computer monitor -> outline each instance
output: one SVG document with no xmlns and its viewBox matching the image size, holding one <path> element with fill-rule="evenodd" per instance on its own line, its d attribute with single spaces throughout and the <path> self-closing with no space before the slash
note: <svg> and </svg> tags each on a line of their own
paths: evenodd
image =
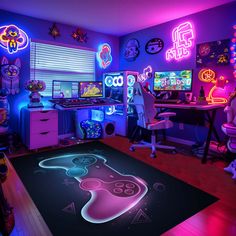
<svg viewBox="0 0 236 236">
<path fill-rule="evenodd" d="M 80 98 L 88 98 L 103 97 L 103 82 L 101 81 L 86 81 L 84 82 L 80 82 L 79 84 Z"/>
<path fill-rule="evenodd" d="M 55 99 L 75 99 L 79 98 L 79 82 L 75 81 L 65 81 L 53 80 L 52 83 L 52 98 Z"/>
<path fill-rule="evenodd" d="M 179 70 L 177 71 L 155 72 L 154 83 L 154 91 L 181 91 L 185 92 L 193 90 L 192 89 L 192 70 Z"/>
</svg>

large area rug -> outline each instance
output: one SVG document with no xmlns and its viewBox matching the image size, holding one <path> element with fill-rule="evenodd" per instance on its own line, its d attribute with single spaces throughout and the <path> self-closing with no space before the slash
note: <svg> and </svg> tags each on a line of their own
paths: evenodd
<svg viewBox="0 0 236 236">
<path fill-rule="evenodd" d="M 185 220 L 216 201 L 217 198 L 185 183 L 127 155 L 99 142 L 91 142 L 54 151 L 34 154 L 34 155 L 18 157 L 10 160 L 34 202 L 42 215 L 54 236 L 67 235 L 124 235 L 138 235 L 143 234 L 151 236 L 157 236 Z"/>
</svg>

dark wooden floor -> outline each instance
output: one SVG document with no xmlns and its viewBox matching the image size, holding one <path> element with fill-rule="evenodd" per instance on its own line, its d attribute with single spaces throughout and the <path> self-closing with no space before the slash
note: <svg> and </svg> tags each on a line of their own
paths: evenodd
<svg viewBox="0 0 236 236">
<path fill-rule="evenodd" d="M 203 165 L 198 158 L 193 156 L 179 153 L 173 155 L 167 152 L 158 151 L 158 155 L 156 159 L 150 159 L 150 150 L 146 149 L 139 149 L 135 152 L 130 152 L 129 149 L 130 144 L 127 138 L 119 137 L 114 137 L 101 141 L 135 158 L 188 183 L 219 198 L 220 200 L 173 228 L 163 234 L 163 236 L 188 236 L 192 235 L 201 236 L 236 236 L 236 181 L 233 181 L 230 174 L 226 173 L 223 169 L 226 164 L 224 161 L 218 161 L 213 163 L 209 162 Z M 27 235 L 32 236 L 48 236 L 52 235 L 40 214 L 10 163 L 8 163 L 10 171 L 7 181 L 4 184 L 4 190 L 9 201 L 14 206 L 14 210 L 16 221 L 16 225 L 12 234 L 14 236 L 23 236 Z M 13 158 L 13 155 L 9 155 L 9 158 Z"/>
</svg>

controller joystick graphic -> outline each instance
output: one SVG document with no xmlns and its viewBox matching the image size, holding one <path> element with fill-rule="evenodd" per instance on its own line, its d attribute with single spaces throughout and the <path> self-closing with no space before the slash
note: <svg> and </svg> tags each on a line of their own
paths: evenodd
<svg viewBox="0 0 236 236">
<path fill-rule="evenodd" d="M 54 169 L 64 169 L 67 175 L 74 178 L 80 182 L 80 189 L 91 192 L 91 197 L 90 199 L 81 210 L 81 214 L 84 219 L 92 223 L 105 223 L 118 217 L 126 212 L 137 204 L 145 195 L 148 189 L 143 180 L 131 175 L 122 175 L 111 167 L 105 164 L 106 159 L 101 156 L 93 154 L 71 154 L 43 160 L 39 164 L 40 167 Z"/>
</svg>

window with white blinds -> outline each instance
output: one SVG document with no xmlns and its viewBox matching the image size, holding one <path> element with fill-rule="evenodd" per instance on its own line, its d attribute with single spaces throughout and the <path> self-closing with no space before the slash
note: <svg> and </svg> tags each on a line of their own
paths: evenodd
<svg viewBox="0 0 236 236">
<path fill-rule="evenodd" d="M 52 96 L 52 80 L 75 81 L 95 81 L 95 52 L 89 49 L 77 48 L 39 42 L 35 41 L 31 41 L 30 48 L 30 80 L 43 80 L 46 84 L 46 90 L 40 93 L 44 96 Z"/>
</svg>

